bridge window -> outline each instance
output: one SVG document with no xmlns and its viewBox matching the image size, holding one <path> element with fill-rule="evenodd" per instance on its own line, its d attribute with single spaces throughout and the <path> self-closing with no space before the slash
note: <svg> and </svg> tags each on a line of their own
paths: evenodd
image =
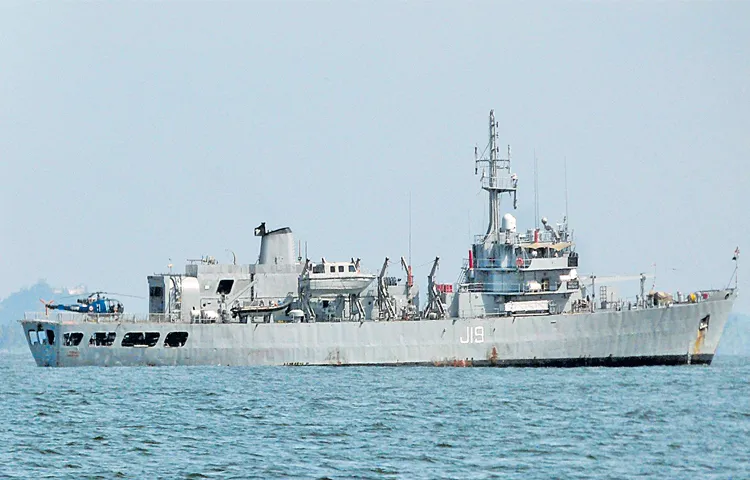
<svg viewBox="0 0 750 480">
<path fill-rule="evenodd" d="M 116 336 L 116 332 L 95 332 L 90 339 L 89 346 L 111 346 L 114 344 Z"/>
<path fill-rule="evenodd" d="M 312 273 L 316 274 L 320 274 L 325 273 L 325 269 L 324 265 L 320 264 L 313 266 Z"/>
<path fill-rule="evenodd" d="M 573 252 L 572 251 L 568 257 L 568 266 L 571 267 L 577 267 L 578 265 L 578 257 L 577 253 Z"/>
<path fill-rule="evenodd" d="M 83 338 L 83 333 L 77 332 L 70 333 L 64 333 L 63 340 L 63 346 L 78 346 L 81 342 Z"/>
<path fill-rule="evenodd" d="M 120 346 L 127 347 L 152 347 L 157 344 L 160 336 L 160 332 L 127 332 L 124 336 Z"/>
<path fill-rule="evenodd" d="M 168 333 L 165 339 L 164 346 L 167 347 L 180 347 L 184 346 L 187 340 L 188 336 L 188 332 L 181 332 L 172 332 Z"/>
<path fill-rule="evenodd" d="M 339 265 L 338 267 L 338 271 L 342 273 L 344 272 L 344 267 L 343 265 Z"/>
<path fill-rule="evenodd" d="M 228 295 L 231 291 L 233 286 L 234 280 L 230 279 L 224 279 L 219 282 L 216 293 L 219 294 L 223 294 Z"/>
<path fill-rule="evenodd" d="M 159 286 L 153 286 L 151 287 L 150 288 L 150 296 L 159 298 L 163 296 L 163 288 Z"/>
<path fill-rule="evenodd" d="M 331 266 L 330 268 L 330 272 L 333 273 L 337 272 L 336 271 L 335 266 Z"/>
<path fill-rule="evenodd" d="M 49 345 L 54 345 L 55 343 L 55 334 L 53 330 L 48 329 L 47 331 L 46 329 L 46 338 Z"/>
<path fill-rule="evenodd" d="M 354 265 L 349 265 L 348 270 L 350 272 L 356 272 L 356 269 Z"/>
</svg>

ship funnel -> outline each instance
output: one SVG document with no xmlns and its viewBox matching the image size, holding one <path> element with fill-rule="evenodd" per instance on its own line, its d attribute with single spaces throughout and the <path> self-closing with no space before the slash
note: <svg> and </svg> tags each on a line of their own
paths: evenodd
<svg viewBox="0 0 750 480">
<path fill-rule="evenodd" d="M 256 230 L 256 235 L 260 232 L 261 240 L 261 244 L 258 264 L 273 264 L 282 265 L 295 263 L 294 241 L 291 229 L 286 227 L 268 232 L 264 228 Z"/>
</svg>

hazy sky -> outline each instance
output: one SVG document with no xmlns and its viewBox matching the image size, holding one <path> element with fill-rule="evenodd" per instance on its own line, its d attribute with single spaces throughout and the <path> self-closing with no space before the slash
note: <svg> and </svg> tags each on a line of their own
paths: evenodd
<svg viewBox="0 0 750 480">
<path fill-rule="evenodd" d="M 520 176 L 519 228 L 533 227 L 533 153 L 539 158 L 540 213 L 558 222 L 565 212 L 563 160 L 567 157 L 570 213 L 583 273 L 629 274 L 656 269 L 656 288 L 685 291 L 726 285 L 734 267 L 731 257 L 736 246 L 745 247 L 746 279 L 750 277 L 750 174 L 750 2 L 589 2 L 585 3 L 421 2 L 135 2 L 131 3 L 13 2 L 0 2 L 0 215 L 0 298 L 43 277 L 54 285 L 72 285 L 146 296 L 148 274 L 166 270 L 170 257 L 179 271 L 186 259 L 208 254 L 229 262 L 231 248 L 243 264 L 256 261 L 259 243 L 252 230 L 263 220 L 271 227 L 290 226 L 314 259 L 361 257 L 366 268 L 377 271 L 385 255 L 395 260 L 408 253 L 410 195 L 413 263 L 422 286 L 432 257 L 441 256 L 440 281 L 454 282 L 473 235 L 486 230 L 486 198 L 474 173 L 473 148 L 487 142 L 487 112 L 494 107 L 498 118 L 501 144 L 512 144 L 514 167 Z M 750 311 L 750 295 L 741 295 L 735 311 Z"/>
</svg>

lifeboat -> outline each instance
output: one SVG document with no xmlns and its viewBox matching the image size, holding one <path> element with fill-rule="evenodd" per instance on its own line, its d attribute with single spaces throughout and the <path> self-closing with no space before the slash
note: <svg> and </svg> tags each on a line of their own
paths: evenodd
<svg viewBox="0 0 750 480">
<path fill-rule="evenodd" d="M 301 287 L 305 289 L 312 297 L 347 295 L 358 295 L 370 285 L 376 276 L 372 274 L 367 274 L 360 271 L 358 262 L 328 262 L 324 260 L 320 263 L 309 265 L 306 273 L 300 280 Z"/>
</svg>

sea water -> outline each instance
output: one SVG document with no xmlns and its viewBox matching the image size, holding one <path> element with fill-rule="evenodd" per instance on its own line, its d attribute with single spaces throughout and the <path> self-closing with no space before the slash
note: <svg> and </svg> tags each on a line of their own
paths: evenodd
<svg viewBox="0 0 750 480">
<path fill-rule="evenodd" d="M 719 356 L 712 366 L 540 369 L 381 367 L 281 367 L 37 368 L 28 353 L 0 356 L 0 478 L 425 478 L 750 478 L 750 359 Z"/>
</svg>

